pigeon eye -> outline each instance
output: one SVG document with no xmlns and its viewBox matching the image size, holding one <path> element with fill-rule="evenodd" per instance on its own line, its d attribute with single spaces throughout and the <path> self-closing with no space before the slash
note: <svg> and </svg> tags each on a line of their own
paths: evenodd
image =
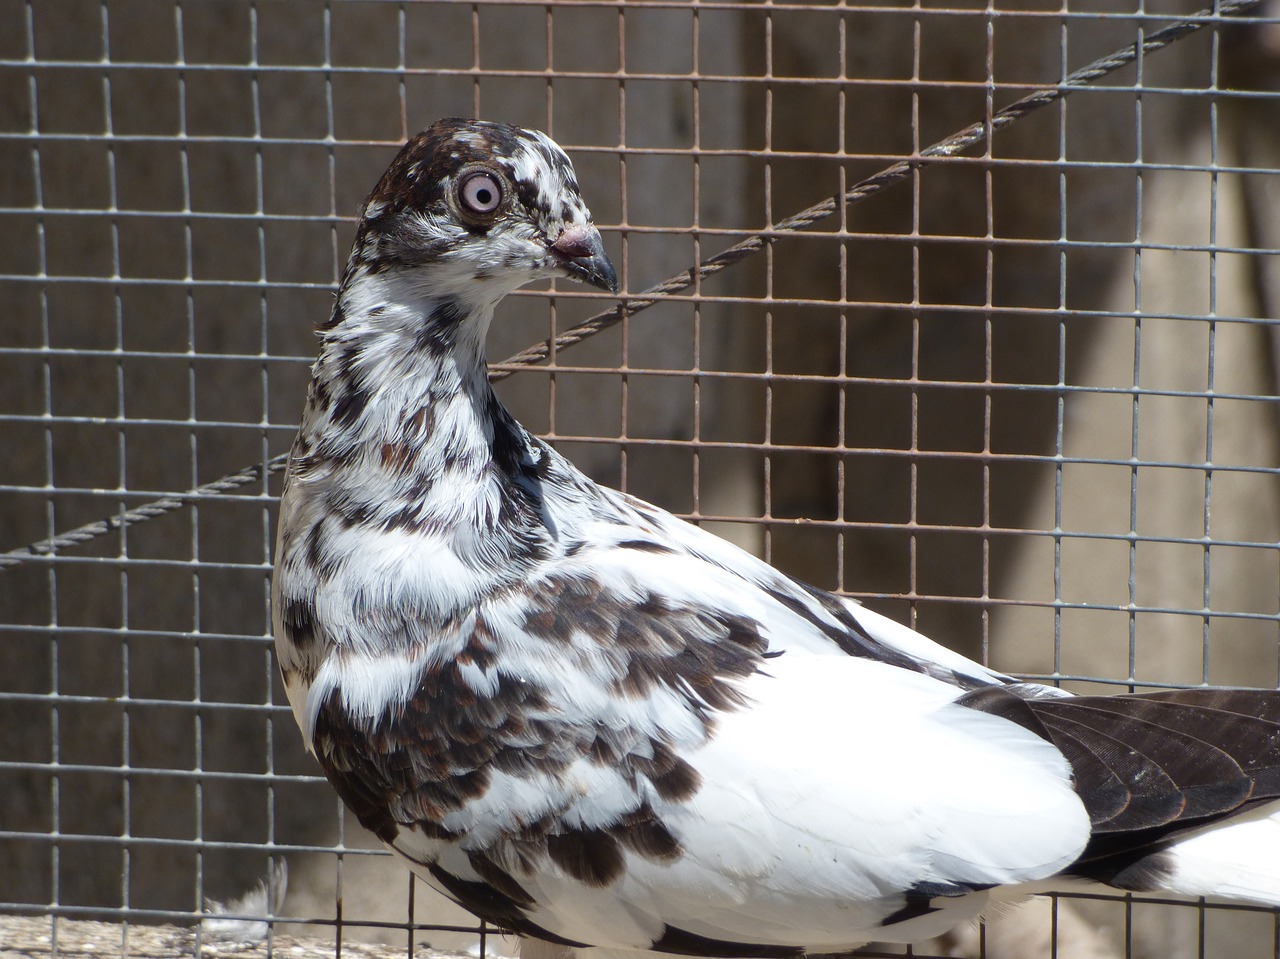
<svg viewBox="0 0 1280 959">
<path fill-rule="evenodd" d="M 461 208 L 466 213 L 479 217 L 489 217 L 497 210 L 503 200 L 503 187 L 497 176 L 492 173 L 484 171 L 476 171 L 464 177 L 458 186 L 458 197 Z"/>
</svg>

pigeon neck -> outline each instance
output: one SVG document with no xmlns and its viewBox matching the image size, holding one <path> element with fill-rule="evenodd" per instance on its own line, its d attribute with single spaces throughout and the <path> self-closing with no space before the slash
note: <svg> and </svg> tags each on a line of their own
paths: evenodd
<svg viewBox="0 0 1280 959">
<path fill-rule="evenodd" d="M 519 430 L 495 396 L 488 382 L 483 340 L 494 309 L 491 301 L 467 302 L 458 297 L 436 292 L 411 275 L 371 274 L 361 270 L 343 282 L 331 319 L 321 331 L 323 340 L 299 443 L 328 466 L 367 477 L 376 474 L 420 495 L 443 481 L 458 486 L 460 492 L 491 470 L 495 448 L 511 446 L 512 430 Z"/>
<path fill-rule="evenodd" d="M 299 585 L 326 582 L 333 609 L 363 609 L 374 595 L 385 610 L 408 608 L 414 620 L 448 621 L 475 603 L 478 596 L 519 576 L 543 537 L 538 498 L 519 474 L 529 460 L 532 441 L 500 404 L 488 383 L 481 341 L 492 307 L 484 304 L 467 312 L 445 296 L 392 297 L 343 284 L 330 322 L 325 325 L 301 429 L 293 447 L 281 510 L 278 561 L 282 570 L 295 571 Z"/>
</svg>

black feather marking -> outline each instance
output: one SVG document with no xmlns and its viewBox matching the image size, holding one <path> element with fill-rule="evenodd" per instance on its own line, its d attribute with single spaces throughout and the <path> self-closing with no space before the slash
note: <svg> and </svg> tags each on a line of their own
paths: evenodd
<svg viewBox="0 0 1280 959">
<path fill-rule="evenodd" d="M 282 600 L 281 621 L 286 636 L 296 650 L 305 651 L 315 643 L 317 636 L 314 605 L 307 599 L 288 597 Z"/>
<path fill-rule="evenodd" d="M 568 874 L 586 885 L 599 888 L 610 885 L 622 875 L 624 864 L 623 854 L 616 839 L 608 833 L 600 830 L 580 830 L 549 835 L 546 840 L 547 850 L 551 860 Z"/>
<path fill-rule="evenodd" d="M 512 932 L 571 947 L 584 947 L 588 944 L 560 937 L 529 920 L 521 904 L 487 883 L 462 879 L 448 872 L 435 863 L 421 864 L 436 881 L 455 901 L 482 918 Z"/>
<path fill-rule="evenodd" d="M 342 324 L 346 318 L 345 311 L 340 297 L 335 299 L 334 305 L 331 313 L 327 320 L 318 325 L 317 329 L 321 331 L 328 331 Z"/>
<path fill-rule="evenodd" d="M 905 903 L 902 907 L 880 920 L 880 926 L 885 927 L 909 921 L 939 911 L 939 907 L 932 906 L 929 897 L 913 896 L 910 892 L 905 895 Z"/>
<path fill-rule="evenodd" d="M 683 851 L 680 843 L 647 805 L 637 813 L 628 817 L 620 824 L 611 828 L 610 833 L 620 840 L 627 848 L 651 861 L 673 861 L 681 856 Z"/>
<path fill-rule="evenodd" d="M 973 892 L 993 888 L 993 884 L 977 884 L 931 881 L 924 881 L 913 884 L 908 891 L 908 895 L 929 898 L 958 898 Z"/>
<path fill-rule="evenodd" d="M 334 556 L 326 549 L 324 541 L 325 537 L 326 518 L 322 517 L 315 522 L 308 530 L 305 539 L 305 552 L 306 560 L 318 580 L 323 583 L 331 579 L 337 570 L 337 562 Z"/>
<path fill-rule="evenodd" d="M 322 539 L 324 522 L 323 518 L 313 524 L 309 529 L 306 535 L 306 556 L 308 564 L 313 568 L 320 568 L 323 557 Z"/>
<path fill-rule="evenodd" d="M 344 428 L 349 428 L 358 420 L 370 401 L 372 394 L 368 389 L 362 386 L 351 384 L 337 397 L 333 404 L 331 412 L 332 421 L 337 425 Z"/>
<path fill-rule="evenodd" d="M 661 743 L 654 741 L 652 745 L 652 759 L 636 757 L 632 759 L 633 768 L 648 779 L 660 798 L 673 802 L 685 802 L 694 796 L 702 784 L 701 776 L 691 765 Z"/>
<path fill-rule="evenodd" d="M 838 597 L 813 587 L 804 587 L 812 598 L 836 623 L 831 622 L 809 606 L 802 598 L 779 589 L 766 588 L 766 592 L 782 605 L 822 632 L 848 655 L 882 662 L 914 672 L 925 672 L 924 665 L 877 642 L 867 634 Z"/>
<path fill-rule="evenodd" d="M 804 955 L 805 949 L 800 946 L 767 945 L 720 940 L 701 936 L 664 923 L 663 935 L 654 940 L 650 948 L 656 952 L 699 957 L 717 957 L 721 959 L 787 959 Z"/>
<path fill-rule="evenodd" d="M 317 410 L 327 410 L 331 402 L 331 395 L 329 387 L 325 380 L 317 376 L 312 379 L 308 392 L 308 407 Z M 300 433 L 298 439 L 298 443 L 310 446 L 309 440 Z"/>
<path fill-rule="evenodd" d="M 437 303 L 424 321 L 415 338 L 415 344 L 418 349 L 439 355 L 446 355 L 452 351 L 455 345 L 458 330 L 467 317 L 467 313 L 457 301 L 452 299 L 444 299 Z"/>
<path fill-rule="evenodd" d="M 617 543 L 619 548 L 659 554 L 667 554 L 675 552 L 672 548 L 661 543 L 650 540 L 640 539 L 632 539 Z"/>
<path fill-rule="evenodd" d="M 975 891 L 991 888 L 990 885 L 977 884 L 973 885 L 939 882 L 918 882 L 904 893 L 904 906 L 884 918 L 879 924 L 883 927 L 909 921 L 939 911 L 940 907 L 932 905 L 933 900 L 937 898 L 954 898 L 963 896 Z"/>
<path fill-rule="evenodd" d="M 350 495 L 334 490 L 325 495 L 325 503 L 327 511 L 338 518 L 344 528 L 351 528 L 365 525 L 373 514 L 374 510 L 373 506 L 367 502 L 353 499 Z"/>
<path fill-rule="evenodd" d="M 386 531 L 401 530 L 407 532 L 420 532 L 430 529 L 434 525 L 433 521 L 424 520 L 420 506 L 415 502 L 411 502 L 385 517 L 381 523 L 381 528 Z"/>
<path fill-rule="evenodd" d="M 1076 864 L 1072 870 L 1073 874 L 1107 884 L 1116 888 L 1137 892 L 1154 892 L 1167 889 L 1167 880 L 1173 875 L 1174 865 L 1171 855 L 1157 847 L 1156 851 L 1146 850 L 1139 854 L 1123 854 Z"/>
<path fill-rule="evenodd" d="M 490 888 L 507 899 L 511 903 L 521 909 L 526 909 L 536 904 L 534 898 L 506 871 L 481 852 L 474 851 L 468 853 L 468 860 L 473 869 Z"/>
<path fill-rule="evenodd" d="M 513 479 L 518 477 L 524 479 L 535 489 L 540 480 L 540 464 L 532 460 L 529 439 L 523 428 L 511 418 L 496 396 L 489 393 L 487 414 L 493 429 L 491 448 L 494 463 L 504 474 Z"/>
</svg>

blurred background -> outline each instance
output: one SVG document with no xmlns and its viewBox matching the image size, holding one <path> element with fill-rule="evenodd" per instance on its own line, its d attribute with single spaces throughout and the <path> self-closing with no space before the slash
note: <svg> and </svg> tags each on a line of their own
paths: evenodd
<svg viewBox="0 0 1280 959">
<path fill-rule="evenodd" d="M 302 748 L 273 666 L 267 601 L 278 475 L 49 554 L 22 547 L 218 479 L 286 452 L 302 408 L 317 323 L 326 318 L 360 202 L 405 138 L 443 115 L 481 116 L 548 130 L 569 152 L 627 291 L 635 294 L 1198 8 L 1186 0 L 1016 0 L 855 4 L 589 0 L 530 2 L 0 0 L 0 550 L 19 550 L 0 575 L 0 912 L 193 924 L 209 899 L 235 898 L 283 858 L 291 871 L 279 929 L 480 949 L 475 920 L 417 886 L 350 821 Z M 1208 683 L 1276 687 L 1280 675 L 1280 9 L 1263 5 L 1244 18 L 1214 24 L 1016 123 L 964 157 L 927 165 L 897 185 L 500 384 L 514 413 L 594 476 L 704 524 L 818 586 L 842 591 L 1000 669 L 1086 690 Z M 953 955 L 1275 956 L 1275 914 L 1115 899 L 1055 899 L 929 947 Z M 505 301 L 489 343 L 493 362 L 615 304 L 582 288 L 525 291 Z M 484 951 L 510 952 L 512 942 L 487 936 Z"/>
</svg>

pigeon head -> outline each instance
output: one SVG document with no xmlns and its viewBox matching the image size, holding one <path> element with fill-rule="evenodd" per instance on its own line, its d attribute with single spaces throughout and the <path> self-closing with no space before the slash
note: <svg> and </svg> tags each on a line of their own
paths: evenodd
<svg viewBox="0 0 1280 959">
<path fill-rule="evenodd" d="M 407 142 L 365 202 L 348 273 L 395 274 L 412 282 L 423 296 L 462 298 L 470 307 L 491 305 L 513 290 L 535 280 L 561 276 L 617 292 L 617 277 L 579 190 L 571 162 L 559 146 L 542 133 L 493 122 L 453 118 L 440 120 Z"/>
</svg>

